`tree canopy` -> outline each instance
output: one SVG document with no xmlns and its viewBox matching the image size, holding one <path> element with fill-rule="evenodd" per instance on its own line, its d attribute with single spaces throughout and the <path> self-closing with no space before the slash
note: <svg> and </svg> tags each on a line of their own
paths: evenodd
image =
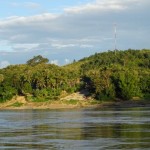
<svg viewBox="0 0 150 150">
<path fill-rule="evenodd" d="M 125 100 L 129 100 L 135 97 L 139 97 L 143 99 L 150 99 L 150 50 L 132 50 L 131 49 L 124 51 L 117 51 L 116 54 L 112 51 L 97 53 L 89 57 L 76 61 L 71 64 L 62 67 L 52 64 L 48 64 L 48 59 L 41 56 L 42 55 L 34 56 L 32 59 L 28 60 L 26 64 L 18 65 L 11 65 L 6 68 L 0 70 L 0 102 L 11 99 L 14 95 L 23 95 L 27 98 L 31 97 L 37 99 L 59 99 L 63 92 L 70 93 L 78 91 L 85 89 L 89 91 L 90 95 L 94 98 L 98 100 L 120 99 Z"/>
<path fill-rule="evenodd" d="M 40 55 L 36 56 L 35 56 L 31 59 L 27 61 L 27 65 L 33 66 L 44 63 L 44 64 L 49 62 L 49 60 L 48 59 L 43 57 Z"/>
</svg>

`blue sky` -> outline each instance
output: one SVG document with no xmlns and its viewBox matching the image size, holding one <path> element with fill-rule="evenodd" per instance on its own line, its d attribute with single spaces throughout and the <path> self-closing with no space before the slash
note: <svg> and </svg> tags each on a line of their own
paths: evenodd
<svg viewBox="0 0 150 150">
<path fill-rule="evenodd" d="M 34 15 L 42 13 L 62 13 L 64 8 L 72 6 L 78 6 L 76 5 L 86 4 L 86 3 L 91 1 L 89 0 L 34 0 L 30 1 L 22 0 L 0 0 L 1 3 L 0 8 L 1 12 L 0 17 L 3 18 L 11 16 L 27 16 Z"/>
<path fill-rule="evenodd" d="M 150 48 L 150 18 L 149 20 L 150 12 L 150 0 L 32 0 L 28 1 L 22 0 L 0 0 L 1 5 L 0 6 L 0 69 L 10 64 L 20 64 L 24 63 L 35 55 L 42 55 L 50 60 L 50 63 L 61 65 L 71 62 L 75 59 L 77 60 L 95 53 L 114 49 L 114 23 L 117 23 L 117 48 L 123 50 L 130 48 L 137 49 Z"/>
</svg>

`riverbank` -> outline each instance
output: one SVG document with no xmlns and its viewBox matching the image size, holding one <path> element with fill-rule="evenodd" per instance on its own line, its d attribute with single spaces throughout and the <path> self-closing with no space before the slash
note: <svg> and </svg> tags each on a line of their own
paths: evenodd
<svg viewBox="0 0 150 150">
<path fill-rule="evenodd" d="M 111 102 L 105 103 L 105 102 L 100 104 L 100 105 L 97 106 L 99 107 L 103 107 L 104 109 L 104 107 L 119 108 L 124 108 L 139 107 L 150 107 L 150 100 L 130 100 L 128 101 L 123 101 Z"/>
<path fill-rule="evenodd" d="M 96 105 L 100 103 L 94 100 L 88 100 L 84 98 L 85 99 L 64 99 L 56 100 L 52 100 L 41 102 L 34 102 L 26 100 L 24 96 L 18 96 L 16 98 L 15 96 L 12 100 L 8 101 L 4 102 L 6 103 L 1 103 L 0 105 L 0 109 L 55 109 L 74 108 L 91 107 L 94 105 Z"/>
<path fill-rule="evenodd" d="M 122 108 L 139 107 L 150 107 L 150 100 L 141 100 L 123 101 L 119 101 L 113 102 L 115 101 L 110 101 L 106 102 L 98 101 L 91 99 L 82 98 L 78 99 L 69 99 L 53 100 L 42 102 L 34 102 L 28 101 L 22 96 L 17 96 L 11 100 L 0 104 L 0 108 L 1 110 L 10 109 L 19 109 L 17 110 L 26 109 L 64 109 L 81 108 L 103 108 L 107 107 L 114 108 Z M 72 95 L 71 97 L 73 98 Z M 74 95 L 75 97 L 75 94 Z"/>
</svg>

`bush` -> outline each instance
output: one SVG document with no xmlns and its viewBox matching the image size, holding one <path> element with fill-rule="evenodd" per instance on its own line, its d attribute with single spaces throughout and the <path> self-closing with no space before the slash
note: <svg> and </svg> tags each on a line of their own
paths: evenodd
<svg viewBox="0 0 150 150">
<path fill-rule="evenodd" d="M 4 102 L 4 101 L 12 99 L 13 96 L 17 94 L 17 90 L 14 88 L 10 86 L 4 86 L 6 87 L 1 86 L 0 89 L 0 102 Z"/>
</svg>

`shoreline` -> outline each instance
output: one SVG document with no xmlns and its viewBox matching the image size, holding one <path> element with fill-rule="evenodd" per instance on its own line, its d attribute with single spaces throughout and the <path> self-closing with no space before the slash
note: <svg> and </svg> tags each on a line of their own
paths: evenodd
<svg viewBox="0 0 150 150">
<path fill-rule="evenodd" d="M 109 108 L 107 107 L 114 108 L 127 108 L 142 107 L 150 107 L 150 101 L 146 100 L 130 100 L 126 101 L 121 101 L 109 103 L 108 104 L 102 103 L 102 107 L 104 108 L 105 107 Z"/>
<path fill-rule="evenodd" d="M 150 107 L 150 100 L 139 100 L 121 101 L 114 101 L 102 102 L 94 100 L 59 100 L 55 101 L 37 102 L 30 102 L 26 101 L 24 97 L 19 97 L 15 99 L 13 99 L 10 101 L 5 102 L 0 104 L 0 110 L 36 110 L 44 110 L 65 109 L 74 109 L 91 108 L 99 109 L 106 108 L 124 108 L 141 107 Z"/>
</svg>

